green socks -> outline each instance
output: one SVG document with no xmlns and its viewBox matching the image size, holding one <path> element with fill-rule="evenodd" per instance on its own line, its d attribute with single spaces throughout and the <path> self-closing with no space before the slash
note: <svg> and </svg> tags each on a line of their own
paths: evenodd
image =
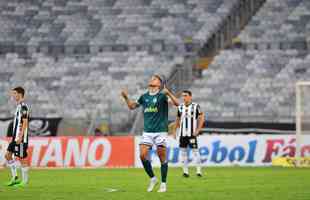
<svg viewBox="0 0 310 200">
<path fill-rule="evenodd" d="M 142 160 L 142 163 L 145 170 L 149 177 L 152 178 L 154 177 L 154 174 L 151 163 L 149 160 Z"/>
<path fill-rule="evenodd" d="M 142 163 L 145 170 L 149 177 L 152 178 L 154 177 L 154 174 L 151 163 L 149 160 L 143 160 Z M 161 182 L 166 183 L 168 170 L 168 162 L 164 162 L 166 163 L 161 164 Z"/>
<path fill-rule="evenodd" d="M 167 176 L 168 170 L 168 162 L 164 162 L 166 163 L 161 164 L 161 182 L 166 183 Z"/>
</svg>

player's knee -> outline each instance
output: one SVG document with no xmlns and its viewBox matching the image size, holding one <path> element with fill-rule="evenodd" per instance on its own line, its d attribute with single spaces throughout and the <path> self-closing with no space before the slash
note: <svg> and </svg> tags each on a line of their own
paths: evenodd
<svg viewBox="0 0 310 200">
<path fill-rule="evenodd" d="M 144 151 L 140 153 L 140 158 L 142 161 L 147 159 L 148 157 L 148 151 Z"/>
<path fill-rule="evenodd" d="M 141 151 L 140 154 L 140 158 L 142 161 L 147 159 L 147 154 L 148 156 L 147 151 Z"/>
<path fill-rule="evenodd" d="M 161 163 L 165 163 L 166 161 L 166 151 L 165 147 L 160 147 L 159 146 L 158 150 L 157 154 L 158 152 L 158 156 L 159 158 Z"/>
<path fill-rule="evenodd" d="M 141 160 L 143 161 L 147 159 L 147 157 L 145 155 L 141 154 L 140 157 Z"/>
<path fill-rule="evenodd" d="M 160 163 L 163 164 L 167 162 L 167 160 L 166 155 L 161 154 L 160 156 L 159 154 Z"/>
<path fill-rule="evenodd" d="M 148 159 L 148 156 L 150 147 L 143 145 L 141 145 L 140 148 L 140 158 L 142 161 Z"/>
<path fill-rule="evenodd" d="M 157 153 L 160 154 L 166 154 L 166 147 L 164 146 L 158 146 L 157 149 Z"/>
<path fill-rule="evenodd" d="M 20 162 L 22 167 L 27 167 L 28 165 L 27 159 L 23 158 L 24 159 L 19 159 Z"/>
</svg>

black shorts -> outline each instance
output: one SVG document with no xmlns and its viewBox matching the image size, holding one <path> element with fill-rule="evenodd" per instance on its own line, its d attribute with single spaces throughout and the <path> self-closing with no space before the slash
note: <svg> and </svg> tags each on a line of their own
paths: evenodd
<svg viewBox="0 0 310 200">
<path fill-rule="evenodd" d="M 185 148 L 189 147 L 193 149 L 197 149 L 198 147 L 197 137 L 193 136 L 189 137 L 190 136 L 186 136 L 184 137 L 180 137 L 180 148 Z"/>
<path fill-rule="evenodd" d="M 17 145 L 15 141 L 12 141 L 8 146 L 7 151 L 8 151 L 12 153 L 17 157 L 22 158 L 22 159 L 27 157 L 28 153 L 27 155 L 28 144 L 26 143 L 22 143 L 18 144 Z"/>
</svg>

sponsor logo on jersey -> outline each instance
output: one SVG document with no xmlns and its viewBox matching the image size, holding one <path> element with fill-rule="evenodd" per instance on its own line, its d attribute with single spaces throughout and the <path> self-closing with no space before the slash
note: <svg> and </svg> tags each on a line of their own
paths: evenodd
<svg viewBox="0 0 310 200">
<path fill-rule="evenodd" d="M 144 111 L 146 113 L 157 113 L 158 112 L 158 108 L 157 107 L 149 106 L 151 107 L 147 107 Z"/>
</svg>

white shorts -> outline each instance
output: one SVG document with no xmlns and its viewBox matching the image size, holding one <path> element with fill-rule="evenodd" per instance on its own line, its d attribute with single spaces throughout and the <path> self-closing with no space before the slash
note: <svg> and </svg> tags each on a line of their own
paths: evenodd
<svg viewBox="0 0 310 200">
<path fill-rule="evenodd" d="M 140 145 L 143 144 L 151 146 L 155 145 L 158 146 L 162 146 L 166 147 L 167 145 L 167 137 L 168 133 L 166 132 L 159 132 L 153 133 L 147 132 L 143 132 L 142 139 L 141 137 Z"/>
</svg>

